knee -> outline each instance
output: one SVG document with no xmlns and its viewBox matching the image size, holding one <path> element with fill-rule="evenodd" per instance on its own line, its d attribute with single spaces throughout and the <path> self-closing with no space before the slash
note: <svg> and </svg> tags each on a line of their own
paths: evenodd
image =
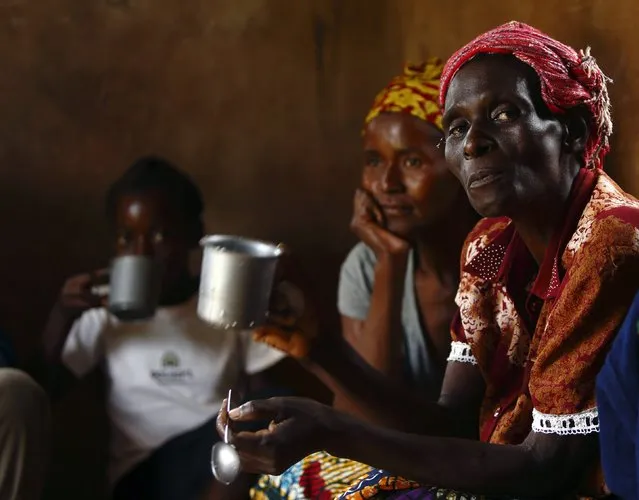
<svg viewBox="0 0 639 500">
<path fill-rule="evenodd" d="M 10 368 L 0 368 L 0 419 L 21 419 L 28 418 L 48 421 L 49 417 L 49 400 L 44 390 L 28 375 L 22 371 Z"/>
</svg>

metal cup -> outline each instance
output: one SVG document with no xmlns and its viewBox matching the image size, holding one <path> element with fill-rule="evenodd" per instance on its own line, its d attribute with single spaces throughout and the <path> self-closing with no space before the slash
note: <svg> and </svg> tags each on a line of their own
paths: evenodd
<svg viewBox="0 0 639 500">
<path fill-rule="evenodd" d="M 278 260 L 283 251 L 280 247 L 274 244 L 236 236 L 215 235 L 202 238 L 201 244 L 204 248 L 198 304 L 198 315 L 204 320 L 216 326 L 226 329 L 246 329 L 255 327 L 265 323 Z"/>
<path fill-rule="evenodd" d="M 154 316 L 158 303 L 160 288 L 160 271 L 158 263 L 152 257 L 136 255 L 128 255 L 115 258 L 112 262 L 110 277 L 110 285 L 108 306 L 111 313 L 123 321 L 130 321 L 146 319 Z"/>
</svg>

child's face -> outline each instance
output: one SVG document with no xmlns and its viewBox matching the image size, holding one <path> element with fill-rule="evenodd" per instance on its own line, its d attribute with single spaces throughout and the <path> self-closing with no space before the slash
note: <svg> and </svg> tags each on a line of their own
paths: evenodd
<svg viewBox="0 0 639 500">
<path fill-rule="evenodd" d="M 170 202 L 170 198 L 157 189 L 147 192 L 127 194 L 120 197 L 117 202 L 115 226 L 116 232 L 116 255 L 144 255 L 156 258 L 160 263 L 163 269 L 163 286 L 165 290 L 182 277 L 188 268 L 189 251 L 198 243 L 193 241 L 193 230 L 185 223 L 183 214 Z"/>
</svg>

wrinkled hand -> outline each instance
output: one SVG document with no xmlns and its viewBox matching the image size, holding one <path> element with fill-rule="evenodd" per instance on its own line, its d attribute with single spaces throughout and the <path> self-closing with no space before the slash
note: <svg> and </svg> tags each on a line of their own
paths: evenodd
<svg viewBox="0 0 639 500">
<path fill-rule="evenodd" d="M 381 209 L 371 195 L 363 189 L 357 189 L 354 198 L 353 216 L 350 225 L 352 230 L 360 240 L 370 247 L 378 258 L 384 255 L 407 255 L 411 245 L 405 240 L 393 234 L 386 229 L 386 223 L 384 215 Z"/>
<path fill-rule="evenodd" d="M 319 328 L 319 319 L 312 299 L 309 295 L 310 286 L 305 280 L 290 251 L 286 248 L 277 267 L 276 284 L 271 296 L 267 324 L 253 329 L 253 336 L 254 340 L 265 343 L 288 354 L 297 359 L 305 358 L 309 353 L 314 340 L 318 336 Z"/>
<path fill-rule="evenodd" d="M 253 432 L 229 432 L 229 440 L 236 448 L 240 456 L 242 471 L 251 473 L 280 474 L 306 456 L 316 451 L 327 449 L 334 440 L 338 439 L 337 424 L 340 415 L 331 408 L 310 399 L 300 398 L 272 398 L 270 399 L 252 401 L 232 410 L 228 415 L 226 408 L 226 399 L 223 403 L 216 422 L 216 428 L 222 439 L 227 422 L 232 428 L 234 422 L 270 420 L 268 428 Z"/>
<path fill-rule="evenodd" d="M 309 353 L 313 339 L 318 335 L 318 320 L 315 312 L 311 305 L 306 302 L 301 290 L 295 285 L 289 282 L 281 282 L 274 291 L 271 300 L 268 321 L 266 325 L 256 328 L 253 332 L 254 340 L 265 343 L 298 359 L 305 358 Z"/>
<path fill-rule="evenodd" d="M 91 289 L 96 285 L 104 281 L 109 272 L 106 268 L 90 273 L 77 275 L 70 278 L 64 283 L 58 299 L 58 306 L 67 314 L 74 315 L 78 315 L 89 309 L 105 305 L 108 299 L 106 296 L 95 294 Z"/>
</svg>

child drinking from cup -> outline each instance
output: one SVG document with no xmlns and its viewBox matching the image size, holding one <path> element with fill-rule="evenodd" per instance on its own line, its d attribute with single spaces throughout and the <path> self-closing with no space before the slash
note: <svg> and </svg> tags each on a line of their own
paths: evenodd
<svg viewBox="0 0 639 500">
<path fill-rule="evenodd" d="M 46 352 L 49 364 L 61 366 L 77 379 L 100 367 L 108 381 L 107 409 L 110 423 L 109 479 L 115 499 L 196 499 L 211 486 L 210 453 L 216 438 L 213 421 L 228 388 L 237 386 L 249 374 L 253 388 L 277 366 L 281 369 L 284 356 L 275 350 L 251 340 L 250 333 L 215 329 L 198 318 L 196 311 L 199 279 L 189 271 L 189 258 L 203 236 L 202 212 L 204 207 L 200 191 L 188 176 L 164 160 L 148 156 L 137 161 L 110 188 L 106 201 L 107 215 L 114 229 L 115 257 L 144 256 L 154 260 L 161 271 L 158 307 L 151 319 L 125 322 L 108 311 L 108 298 L 98 293 L 108 273 L 103 271 L 75 276 L 67 280 L 53 309 L 44 336 Z"/>
</svg>

